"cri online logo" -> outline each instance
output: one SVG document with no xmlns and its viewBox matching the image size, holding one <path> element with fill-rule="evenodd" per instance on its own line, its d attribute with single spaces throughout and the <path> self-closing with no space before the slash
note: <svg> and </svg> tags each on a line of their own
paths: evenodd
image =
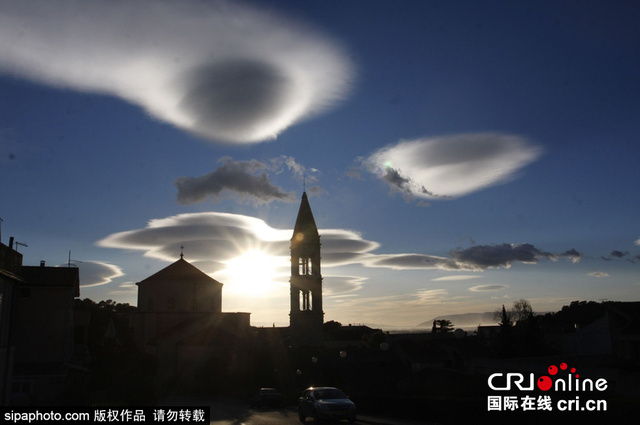
<svg viewBox="0 0 640 425">
<path fill-rule="evenodd" d="M 605 391 L 607 388 L 607 382 L 605 378 L 600 378 L 594 381 L 590 379 L 581 379 L 575 368 L 569 368 L 567 364 L 563 362 L 558 366 L 554 365 L 550 365 L 547 370 L 550 376 L 544 375 L 535 380 L 533 373 L 530 373 L 528 379 L 522 373 L 507 373 L 505 382 L 498 378 L 506 377 L 504 373 L 495 373 L 488 377 L 488 384 L 491 389 L 497 391 L 510 391 L 512 384 L 522 391 L 534 391 L 534 381 L 538 389 L 545 392 L 551 390 L 552 388 L 556 391 Z M 556 376 L 561 371 L 568 371 L 567 377 L 563 378 Z M 494 379 L 504 383 L 502 385 L 494 383 Z"/>
<path fill-rule="evenodd" d="M 548 376 L 541 376 L 537 381 L 537 385 L 539 389 L 543 391 L 547 391 L 552 388 L 553 384 L 553 380 Z M 553 376 L 557 375 L 558 371 L 558 367 L 554 365 L 548 366 L 548 373 Z M 559 365 L 560 370 L 568 370 L 568 365 L 564 362 Z M 579 379 L 579 376 L 576 372 L 576 368 L 571 368 L 570 372 L 574 375 L 575 379 Z"/>
</svg>

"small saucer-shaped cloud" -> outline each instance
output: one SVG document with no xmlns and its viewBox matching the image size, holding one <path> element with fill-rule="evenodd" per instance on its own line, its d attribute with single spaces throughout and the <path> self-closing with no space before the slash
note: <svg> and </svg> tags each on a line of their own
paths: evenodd
<svg viewBox="0 0 640 425">
<path fill-rule="evenodd" d="M 477 133 L 418 139 L 403 142 L 381 149 L 364 160 L 365 167 L 375 174 L 395 190 L 401 192 L 406 200 L 423 199 L 453 198 L 465 195 L 511 179 L 518 170 L 540 157 L 541 150 L 520 136 L 496 133 Z"/>
<path fill-rule="evenodd" d="M 197 1 L 140 0 L 115 2 L 104 0 L 89 1 L 33 0 L 27 2 L 0 0 L 0 72 L 57 87 L 116 96 L 141 107 L 153 117 L 167 122 L 204 138 L 231 143 L 249 143 L 272 139 L 288 127 L 302 119 L 324 110 L 346 95 L 352 78 L 352 63 L 336 43 L 309 26 L 259 8 L 225 0 Z"/>
<path fill-rule="evenodd" d="M 500 284 L 490 284 L 488 285 L 479 285 L 468 288 L 469 291 L 476 292 L 493 291 L 497 291 L 508 288 L 509 287 L 508 285 Z"/>
<path fill-rule="evenodd" d="M 104 285 L 111 282 L 118 277 L 124 276 L 124 274 L 119 266 L 101 261 L 93 261 L 83 260 L 82 262 L 78 262 L 77 266 L 79 269 L 80 285 L 83 287 L 88 287 Z M 59 267 L 65 266 L 64 264 Z"/>
</svg>

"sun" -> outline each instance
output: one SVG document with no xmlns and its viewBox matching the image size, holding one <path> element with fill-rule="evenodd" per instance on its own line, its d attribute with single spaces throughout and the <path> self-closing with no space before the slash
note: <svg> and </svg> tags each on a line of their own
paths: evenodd
<svg viewBox="0 0 640 425">
<path fill-rule="evenodd" d="M 286 283 L 285 271 L 288 266 L 288 259 L 283 257 L 274 256 L 263 251 L 255 250 L 250 250 L 225 262 L 226 268 L 218 273 L 224 276 L 225 290 L 237 294 L 241 294 L 245 296 L 259 297 L 263 297 L 267 295 L 277 287 Z"/>
</svg>

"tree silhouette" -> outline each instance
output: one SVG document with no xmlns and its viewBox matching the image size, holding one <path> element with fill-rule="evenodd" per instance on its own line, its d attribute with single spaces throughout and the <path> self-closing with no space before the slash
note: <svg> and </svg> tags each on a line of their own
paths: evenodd
<svg viewBox="0 0 640 425">
<path fill-rule="evenodd" d="M 454 327 L 452 322 L 450 320 L 444 319 L 433 320 L 432 333 L 447 333 L 452 332 Z"/>
</svg>

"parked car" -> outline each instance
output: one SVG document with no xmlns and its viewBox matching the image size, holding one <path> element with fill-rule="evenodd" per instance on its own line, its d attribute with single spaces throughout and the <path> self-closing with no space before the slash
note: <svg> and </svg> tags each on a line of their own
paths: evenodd
<svg viewBox="0 0 640 425">
<path fill-rule="evenodd" d="M 283 396 L 277 389 L 273 388 L 260 388 L 258 392 L 252 397 L 250 403 L 252 408 L 256 408 L 260 407 L 264 408 L 269 407 L 274 407 L 278 408 L 283 406 Z"/>
<path fill-rule="evenodd" d="M 319 423 L 323 419 L 346 419 L 351 423 L 356 422 L 357 409 L 355 403 L 350 400 L 342 391 L 334 387 L 311 387 L 304 391 L 299 399 L 299 418 L 302 423 L 308 417 L 313 417 L 315 423 Z"/>
</svg>

